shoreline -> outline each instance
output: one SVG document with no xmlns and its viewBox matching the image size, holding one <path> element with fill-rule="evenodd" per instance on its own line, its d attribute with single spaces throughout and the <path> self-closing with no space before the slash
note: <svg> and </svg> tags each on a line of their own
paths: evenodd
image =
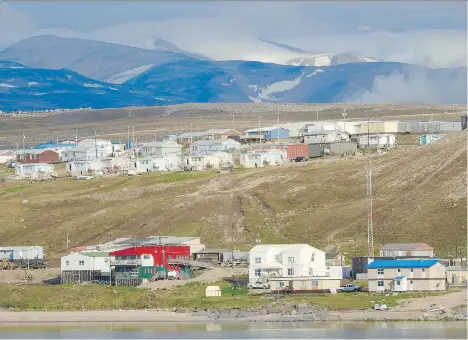
<svg viewBox="0 0 468 340">
<path fill-rule="evenodd" d="M 251 312 L 233 314 L 222 312 L 215 314 L 210 312 L 198 313 L 184 313 L 155 310 L 116 310 L 112 311 L 90 311 L 38 312 L 30 311 L 26 312 L 4 311 L 0 312 L 0 325 L 22 324 L 87 323 L 112 323 L 116 322 L 127 323 L 206 323 L 211 322 L 222 323 L 253 322 L 302 322 L 325 321 L 358 322 L 393 321 L 467 321 L 466 314 L 429 313 L 421 311 L 410 311 L 406 312 L 394 311 L 375 311 L 371 310 L 357 311 L 314 311 L 302 313 L 283 314 L 277 313 L 263 315 Z"/>
</svg>

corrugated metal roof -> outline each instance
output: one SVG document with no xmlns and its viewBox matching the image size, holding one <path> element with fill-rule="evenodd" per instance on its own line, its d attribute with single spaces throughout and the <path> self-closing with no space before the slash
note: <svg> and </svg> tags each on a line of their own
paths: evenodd
<svg viewBox="0 0 468 340">
<path fill-rule="evenodd" d="M 202 250 L 201 250 L 195 253 L 200 254 L 217 253 L 229 252 L 231 250 L 227 249 L 211 248 L 206 248 Z"/>
<path fill-rule="evenodd" d="M 109 257 L 109 252 L 81 252 L 82 255 L 90 257 Z"/>
<path fill-rule="evenodd" d="M 404 279 L 405 278 L 407 277 L 405 276 L 398 276 L 394 279 L 397 281 L 400 281 Z"/>
<path fill-rule="evenodd" d="M 380 249 L 383 250 L 433 250 L 433 248 L 427 244 L 425 243 L 388 243 L 390 244 L 386 244 Z"/>
<path fill-rule="evenodd" d="M 371 269 L 375 269 L 379 268 L 383 269 L 388 268 L 428 268 L 434 265 L 440 261 L 438 260 L 376 260 L 367 265 L 366 268 Z"/>
</svg>

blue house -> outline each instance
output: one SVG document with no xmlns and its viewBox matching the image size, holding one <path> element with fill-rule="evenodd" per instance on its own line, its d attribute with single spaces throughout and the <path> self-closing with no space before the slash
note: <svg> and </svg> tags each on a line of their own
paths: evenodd
<svg viewBox="0 0 468 340">
<path fill-rule="evenodd" d="M 419 145 L 426 145 L 431 143 L 437 141 L 442 138 L 442 135 L 436 134 L 427 134 L 425 135 L 419 136 Z"/>
<path fill-rule="evenodd" d="M 273 127 L 258 128 L 247 130 L 245 131 L 248 136 L 256 136 L 261 135 L 263 140 L 266 141 L 274 140 L 279 138 L 280 139 L 288 139 L 290 135 L 290 131 L 291 130 L 280 127 L 275 127 L 277 126 Z"/>
<path fill-rule="evenodd" d="M 369 291 L 374 292 L 384 292 L 395 291 L 399 292 L 408 291 L 437 291 L 446 290 L 446 268 L 442 265 L 438 259 L 402 259 L 400 260 L 377 260 L 373 261 L 366 266 L 368 273 L 368 283 Z"/>
</svg>

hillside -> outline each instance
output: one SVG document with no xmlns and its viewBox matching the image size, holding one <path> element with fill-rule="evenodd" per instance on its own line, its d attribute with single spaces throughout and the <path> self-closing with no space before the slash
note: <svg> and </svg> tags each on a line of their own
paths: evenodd
<svg viewBox="0 0 468 340">
<path fill-rule="evenodd" d="M 329 250 L 340 249 L 349 256 L 356 254 L 365 255 L 367 234 L 366 211 L 365 157 L 353 158 L 329 158 L 280 167 L 238 171 L 230 175 L 221 175 L 213 173 L 151 174 L 127 178 L 119 177 L 89 181 L 61 180 L 48 183 L 9 183 L 0 185 L 0 226 L 0 237 L 5 245 L 44 245 L 49 256 L 54 259 L 65 252 L 67 232 L 72 246 L 108 241 L 110 232 L 114 237 L 158 235 L 198 235 L 209 247 L 230 247 L 233 233 L 235 246 L 248 250 L 259 237 L 263 243 L 278 242 L 304 242 Z M 454 255 L 456 243 L 459 249 L 466 249 L 466 137 L 463 132 L 448 137 L 430 146 L 412 146 L 373 158 L 374 170 L 374 216 L 375 242 L 377 246 L 387 242 L 425 242 L 434 245 L 439 256 Z"/>
</svg>

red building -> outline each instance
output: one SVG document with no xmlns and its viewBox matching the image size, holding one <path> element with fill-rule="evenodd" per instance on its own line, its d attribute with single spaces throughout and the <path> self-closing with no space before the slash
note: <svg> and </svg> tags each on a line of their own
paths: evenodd
<svg viewBox="0 0 468 340">
<path fill-rule="evenodd" d="M 22 163 L 60 163 L 60 156 L 58 152 L 51 150 L 26 150 L 24 152 L 20 150 L 16 157 L 17 162 Z"/>
<path fill-rule="evenodd" d="M 153 277 L 164 278 L 186 278 L 190 277 L 191 272 L 189 268 L 190 252 L 190 246 L 177 245 L 175 246 L 168 246 L 162 245 L 160 246 L 137 246 L 115 251 L 109 253 L 111 265 L 114 269 L 115 277 L 117 285 L 126 285 L 135 283 L 129 283 L 129 279 L 133 279 L 137 281 L 143 279 L 152 279 Z"/>
<path fill-rule="evenodd" d="M 308 158 L 308 145 L 306 144 L 302 144 L 296 143 L 294 144 L 266 144 L 256 145 L 251 148 L 254 150 L 264 150 L 273 149 L 286 150 L 288 159 L 290 160 L 294 160 L 298 157 L 304 157 Z"/>
</svg>

